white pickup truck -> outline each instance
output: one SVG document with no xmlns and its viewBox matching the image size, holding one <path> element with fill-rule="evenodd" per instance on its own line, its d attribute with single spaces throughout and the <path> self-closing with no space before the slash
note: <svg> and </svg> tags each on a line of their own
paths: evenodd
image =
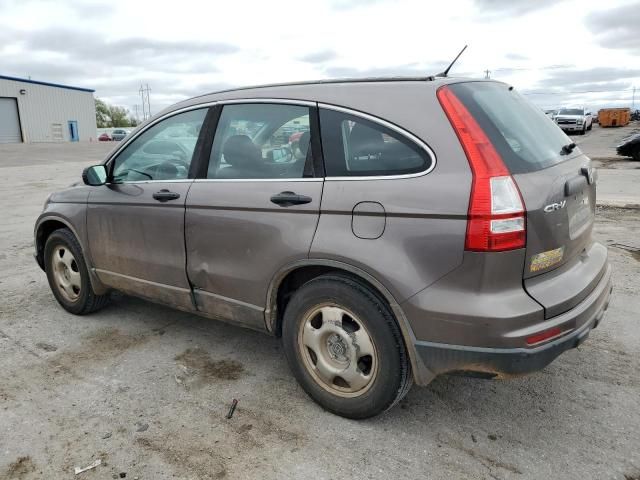
<svg viewBox="0 0 640 480">
<path fill-rule="evenodd" d="M 555 116 L 554 120 L 563 131 L 568 132 L 577 132 L 580 134 L 584 135 L 587 130 L 591 130 L 593 122 L 592 114 L 588 109 L 580 107 L 574 108 L 561 108 Z"/>
</svg>

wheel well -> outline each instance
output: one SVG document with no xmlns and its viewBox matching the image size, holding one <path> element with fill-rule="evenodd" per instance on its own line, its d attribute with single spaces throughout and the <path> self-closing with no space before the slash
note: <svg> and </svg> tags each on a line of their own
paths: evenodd
<svg viewBox="0 0 640 480">
<path fill-rule="evenodd" d="M 373 284 L 354 273 L 337 267 L 316 265 L 318 266 L 306 266 L 298 268 L 288 273 L 279 284 L 277 292 L 276 303 L 276 314 L 274 334 L 280 338 L 282 331 L 282 323 L 285 309 L 293 294 L 304 284 L 317 277 L 330 273 L 339 273 L 343 275 L 348 276 L 366 286 L 376 293 L 378 297 L 388 305 L 390 304 L 385 297 Z"/>
<path fill-rule="evenodd" d="M 44 249 L 47 239 L 56 229 L 68 228 L 64 223 L 56 220 L 49 220 L 42 223 L 38 228 L 36 235 L 36 259 L 40 267 L 44 270 Z"/>
</svg>

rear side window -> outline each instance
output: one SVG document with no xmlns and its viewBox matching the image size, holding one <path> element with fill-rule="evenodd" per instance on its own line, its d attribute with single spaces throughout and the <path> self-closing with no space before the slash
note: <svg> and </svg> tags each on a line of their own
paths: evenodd
<svg viewBox="0 0 640 480">
<path fill-rule="evenodd" d="M 388 128 L 360 117 L 326 109 L 320 109 L 320 126 L 326 172 L 327 176 L 381 176 L 407 174 L 422 172 L 430 167 L 432 159 L 423 150 L 402 135 Z"/>
<path fill-rule="evenodd" d="M 562 147 L 572 142 L 551 119 L 508 85 L 496 82 L 467 82 L 454 84 L 448 86 L 466 107 L 481 127 L 503 159 L 506 165 L 512 173 L 524 173 L 540 170 L 557 164 L 580 153 L 576 149 L 573 155 L 561 155 Z"/>
</svg>

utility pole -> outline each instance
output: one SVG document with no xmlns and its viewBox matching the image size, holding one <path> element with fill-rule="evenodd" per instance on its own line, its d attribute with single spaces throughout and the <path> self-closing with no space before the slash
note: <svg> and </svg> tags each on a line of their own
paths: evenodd
<svg viewBox="0 0 640 480">
<path fill-rule="evenodd" d="M 151 110 L 150 99 L 150 95 L 149 95 L 151 90 L 148 84 L 146 84 L 147 100 L 147 108 L 149 115 L 150 118 L 151 116 Z"/>
<path fill-rule="evenodd" d="M 148 84 L 146 84 L 146 88 L 141 84 L 139 91 L 141 96 L 142 108 L 143 121 L 144 121 L 151 117 L 151 110 L 149 93 L 151 90 Z"/>
<path fill-rule="evenodd" d="M 485 69 L 485 79 L 489 79 L 490 77 L 490 75 L 491 71 L 487 69 L 486 71 Z"/>
</svg>

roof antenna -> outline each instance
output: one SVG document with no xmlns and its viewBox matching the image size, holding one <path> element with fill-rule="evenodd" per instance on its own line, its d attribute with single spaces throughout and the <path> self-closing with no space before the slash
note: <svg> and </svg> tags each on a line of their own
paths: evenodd
<svg viewBox="0 0 640 480">
<path fill-rule="evenodd" d="M 434 76 L 437 77 L 447 77 L 447 75 L 449 71 L 469 45 L 465 45 L 461 51 L 458 54 L 447 68 L 442 72 Z"/>
</svg>

